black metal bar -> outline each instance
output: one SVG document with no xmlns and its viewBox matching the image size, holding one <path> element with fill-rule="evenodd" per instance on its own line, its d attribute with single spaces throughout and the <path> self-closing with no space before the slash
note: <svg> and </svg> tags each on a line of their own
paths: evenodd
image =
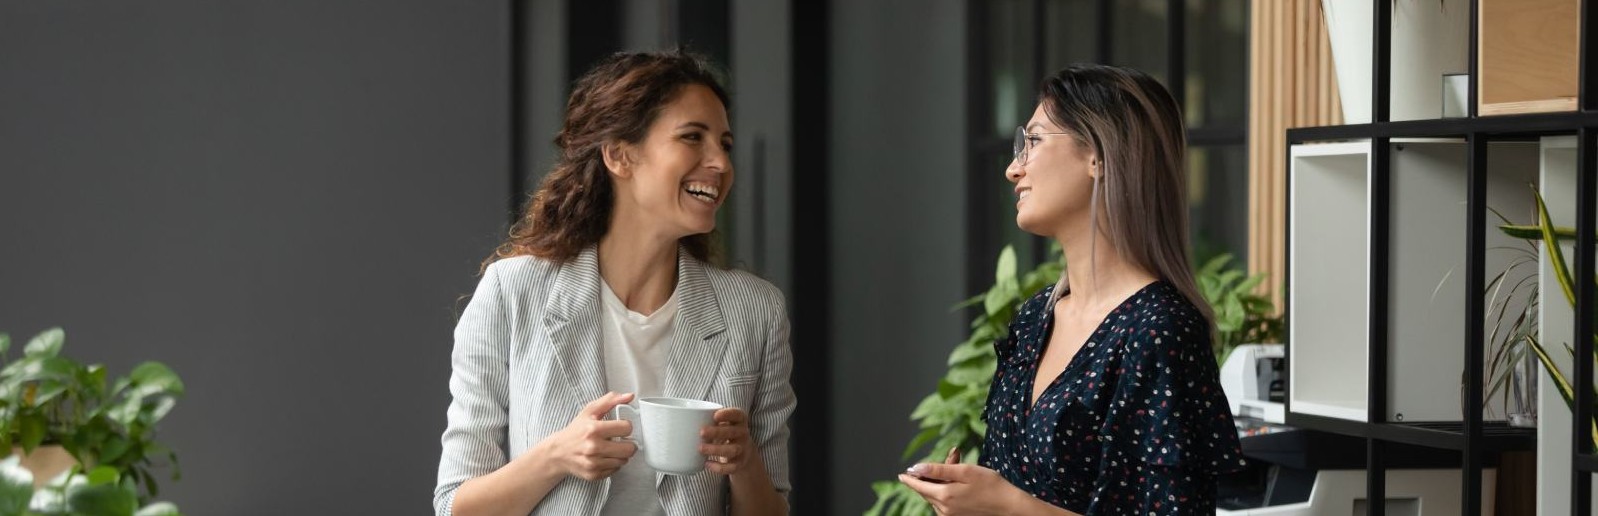
<svg viewBox="0 0 1598 516">
<path fill-rule="evenodd" d="M 1097 64 L 1111 64 L 1113 60 L 1113 30 L 1112 23 L 1114 18 L 1113 13 L 1113 0 L 1097 0 L 1095 12 L 1097 28 L 1095 52 Z"/>
<path fill-rule="evenodd" d="M 1598 11 L 1591 1 L 1583 1 L 1581 5 L 1581 12 L 1579 24 L 1580 51 L 1578 104 L 1580 109 L 1586 111 L 1598 110 L 1598 53 L 1591 50 L 1598 47 Z"/>
<path fill-rule="evenodd" d="M 1029 66 L 1029 79 L 1028 84 L 1037 85 L 1046 74 L 1046 40 L 1045 35 L 1047 18 L 1045 0 L 1028 0 L 1028 14 L 1027 18 L 1031 23 L 1030 31 L 1031 51 Z"/>
<path fill-rule="evenodd" d="M 1378 123 L 1388 121 L 1390 112 L 1391 38 L 1392 0 L 1372 0 L 1374 14 L 1372 38 L 1373 42 L 1372 77 L 1372 114 L 1371 121 Z M 1371 516 L 1381 516 L 1379 513 Z"/>
<path fill-rule="evenodd" d="M 1375 426 L 1386 422 L 1388 409 L 1388 382 L 1389 360 L 1388 345 L 1390 241 L 1390 146 L 1387 138 L 1372 138 L 1369 181 L 1371 229 L 1369 272 L 1367 407 L 1367 422 Z M 1372 438 L 1367 445 L 1367 498 L 1370 502 L 1368 514 L 1378 516 L 1385 515 L 1385 494 L 1386 472 L 1381 443 Z"/>
<path fill-rule="evenodd" d="M 1583 472 L 1589 474 L 1598 473 L 1598 458 L 1593 455 L 1576 455 L 1573 462 L 1578 475 Z"/>
<path fill-rule="evenodd" d="M 1367 480 L 1366 493 L 1368 502 L 1366 515 L 1385 516 L 1386 461 L 1385 442 L 1375 438 L 1367 438 L 1367 453 L 1366 460 Z"/>
<path fill-rule="evenodd" d="M 1478 116 L 1479 74 L 1479 15 L 1480 9 L 1478 0 L 1472 0 L 1468 2 L 1470 11 L 1469 18 L 1468 64 L 1467 69 L 1469 76 L 1467 80 L 1467 116 L 1472 117 Z"/>
<path fill-rule="evenodd" d="M 1372 436 L 1372 429 L 1376 425 L 1370 425 L 1363 422 L 1340 418 L 1297 413 L 1287 410 L 1285 416 L 1286 424 L 1293 427 L 1317 430 L 1326 432 L 1363 438 Z M 1291 352 L 1290 348 L 1287 352 Z"/>
<path fill-rule="evenodd" d="M 1292 144 L 1319 141 L 1352 140 L 1379 137 L 1393 138 L 1414 137 L 1463 137 L 1471 133 L 1479 133 L 1498 139 L 1503 136 L 1541 136 L 1561 134 L 1573 134 L 1578 126 L 1598 126 L 1598 112 L 1559 112 L 1485 117 L 1406 121 L 1338 126 L 1329 126 L 1287 129 L 1288 139 Z"/>
<path fill-rule="evenodd" d="M 1186 106 L 1185 86 L 1186 68 L 1185 42 L 1186 32 L 1186 0 L 1167 0 L 1167 88 L 1178 106 Z"/>
<path fill-rule="evenodd" d="M 1583 127 L 1578 132 L 1576 216 L 1577 237 L 1574 270 L 1575 291 L 1574 366 L 1573 388 L 1575 392 L 1573 416 L 1572 451 L 1578 457 L 1590 456 L 1593 451 L 1591 428 L 1593 413 L 1593 360 L 1582 357 L 1593 357 L 1594 267 L 1594 220 L 1595 214 L 1594 169 L 1598 162 L 1595 152 L 1593 127 Z M 1572 468 L 1572 507 L 1579 514 L 1589 514 L 1591 509 L 1591 476 L 1577 467 Z"/>
<path fill-rule="evenodd" d="M 1285 142 L 1283 155 L 1284 163 L 1283 170 L 1284 183 L 1283 198 L 1284 210 L 1282 214 L 1284 218 L 1283 229 L 1284 261 L 1282 265 L 1282 278 L 1273 278 L 1285 285 L 1291 285 L 1292 271 L 1292 253 L 1294 238 L 1293 227 L 1294 171 L 1292 155 L 1293 142 Z M 1291 326 L 1282 333 L 1284 355 L 1283 360 L 1283 397 L 1284 417 L 1291 426 L 1293 417 L 1292 392 L 1292 352 L 1293 346 Z M 1281 314 L 1285 321 L 1292 321 L 1291 289 L 1282 295 Z"/>
<path fill-rule="evenodd" d="M 983 292 L 991 282 L 994 250 L 990 248 L 998 239 L 988 217 L 995 208 L 991 198 L 993 177 L 984 158 L 990 155 L 975 148 L 967 152 L 965 182 L 965 223 L 966 245 L 964 292 Z M 996 144 L 1000 139 L 989 139 L 989 121 L 994 120 L 991 84 L 988 79 L 993 75 L 993 64 L 989 57 L 988 20 L 988 8 L 1000 4 L 974 0 L 965 3 L 967 41 L 973 42 L 965 46 L 966 61 L 973 72 L 966 75 L 968 98 L 966 105 L 966 141 L 973 142 L 973 147 L 985 147 L 988 142 Z M 964 313 L 974 318 L 981 308 L 971 308 Z M 1010 147 L 1014 140 L 1008 140 L 1000 148 Z"/>
<path fill-rule="evenodd" d="M 827 197 L 829 188 L 830 62 L 830 2 L 800 2 L 789 2 L 791 24 L 793 145 L 806 151 L 794 153 L 793 169 L 806 171 L 803 181 L 794 181 L 789 193 L 792 204 L 792 343 L 796 371 L 805 371 L 791 379 L 798 397 L 821 401 L 798 407 L 792 420 L 794 448 L 794 484 L 800 487 L 801 494 L 791 497 L 793 514 L 824 514 L 834 512 L 831 505 L 834 494 L 829 486 L 831 471 L 832 430 L 829 411 L 831 356 L 829 342 L 831 331 L 830 245 L 827 203 L 815 201 Z"/>
<path fill-rule="evenodd" d="M 1373 424 L 1339 418 L 1294 413 L 1288 411 L 1287 424 L 1294 427 L 1356 437 L 1376 439 L 1383 442 L 1446 450 L 1461 451 L 1466 447 L 1462 422 L 1387 423 Z M 1534 450 L 1536 445 L 1536 430 L 1531 428 L 1512 427 L 1503 421 L 1484 422 L 1482 426 L 1483 438 L 1475 445 L 1487 453 Z M 1482 464 L 1487 465 L 1491 459 L 1491 455 L 1484 455 Z"/>
<path fill-rule="evenodd" d="M 508 219 L 513 226 L 520 217 L 527 181 L 526 160 L 527 143 L 526 126 L 526 81 L 527 77 L 526 48 L 527 25 L 524 0 L 510 0 L 508 7 L 509 27 L 509 135 L 509 172 Z"/>
<path fill-rule="evenodd" d="M 1232 145 L 1245 144 L 1247 140 L 1247 128 L 1243 126 L 1217 125 L 1204 125 L 1206 126 L 1187 129 L 1187 140 L 1190 145 Z"/>
<path fill-rule="evenodd" d="M 1032 0 L 1030 9 L 1032 24 L 1031 40 L 1032 44 L 1032 58 L 1029 83 L 1033 85 L 1041 85 L 1043 78 L 1051 74 L 1047 60 L 1046 30 L 1047 12 L 1045 0 Z M 1048 254 L 1051 238 L 1041 235 L 1033 235 L 1031 239 L 1032 249 L 1031 258 L 1034 266 L 1045 262 L 1049 258 Z M 979 175 L 987 176 L 986 171 L 978 171 Z M 973 290 L 970 292 L 980 292 L 980 290 Z M 987 76 L 992 77 L 990 72 Z"/>
<path fill-rule="evenodd" d="M 1468 171 L 1467 208 L 1465 324 L 1464 359 L 1465 390 L 1463 402 L 1462 507 L 1465 514 L 1481 514 L 1482 422 L 1482 397 L 1484 360 L 1482 344 L 1485 340 L 1483 334 L 1485 257 L 1488 138 L 1479 134 L 1471 134 L 1467 140 L 1468 149 L 1467 165 Z"/>
</svg>

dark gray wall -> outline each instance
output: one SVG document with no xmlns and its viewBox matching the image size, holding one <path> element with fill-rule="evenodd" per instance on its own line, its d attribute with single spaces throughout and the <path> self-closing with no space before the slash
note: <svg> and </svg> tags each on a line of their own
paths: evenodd
<svg viewBox="0 0 1598 516">
<path fill-rule="evenodd" d="M 870 481 L 891 479 L 906 466 L 898 457 L 916 430 L 907 417 L 921 398 L 935 389 L 950 351 L 962 338 L 965 321 L 949 309 L 964 297 L 965 235 L 964 226 L 965 128 L 964 1 L 887 0 L 868 2 L 832 1 L 830 174 L 827 201 L 831 218 L 832 322 L 832 514 L 859 514 L 873 501 Z M 813 171 L 795 171 L 795 182 Z M 1003 181 L 1000 171 L 993 172 L 994 181 Z"/>
<path fill-rule="evenodd" d="M 140 359 L 164 360 L 183 376 L 190 392 L 162 426 L 161 437 L 180 452 L 185 476 L 165 493 L 190 514 L 427 514 L 447 396 L 448 356 L 456 299 L 471 290 L 477 265 L 501 232 L 508 188 L 504 2 L 152 0 L 121 2 L 0 0 L 0 329 L 22 338 L 50 325 L 67 327 L 67 354 L 124 373 Z"/>
</svg>

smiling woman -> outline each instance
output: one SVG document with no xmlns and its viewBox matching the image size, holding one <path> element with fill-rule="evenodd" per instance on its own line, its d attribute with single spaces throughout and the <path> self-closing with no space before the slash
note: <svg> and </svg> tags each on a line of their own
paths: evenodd
<svg viewBox="0 0 1598 516">
<path fill-rule="evenodd" d="M 579 80 L 568 102 L 564 127 L 555 140 L 561 155 L 507 240 L 485 263 L 482 280 L 456 328 L 448 419 L 434 500 L 436 514 L 771 515 L 787 512 L 787 420 L 795 406 L 783 295 L 763 279 L 713 266 L 716 214 L 733 182 L 726 94 L 704 61 L 687 53 L 617 53 Z M 685 442 L 649 445 L 653 453 L 679 447 L 703 456 L 703 467 L 656 472 L 627 437 L 643 432 L 653 444 L 661 436 L 611 416 L 617 406 L 639 399 L 654 405 L 671 397 L 698 406 L 722 407 Z"/>
</svg>

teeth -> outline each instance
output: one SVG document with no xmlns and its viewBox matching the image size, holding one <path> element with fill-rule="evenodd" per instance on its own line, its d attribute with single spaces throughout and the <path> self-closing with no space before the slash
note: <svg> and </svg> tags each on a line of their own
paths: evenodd
<svg viewBox="0 0 1598 516">
<path fill-rule="evenodd" d="M 1018 200 L 1025 199 L 1030 194 L 1030 190 L 1022 190 L 1018 195 Z"/>
<path fill-rule="evenodd" d="M 719 198 L 719 188 L 715 186 L 701 183 L 692 183 L 685 186 L 685 189 L 688 193 L 707 197 L 711 200 Z"/>
</svg>

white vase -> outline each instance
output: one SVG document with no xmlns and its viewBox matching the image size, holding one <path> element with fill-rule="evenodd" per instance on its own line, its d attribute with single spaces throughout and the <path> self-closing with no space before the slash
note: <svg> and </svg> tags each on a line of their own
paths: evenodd
<svg viewBox="0 0 1598 516">
<path fill-rule="evenodd" d="M 1389 119 L 1395 121 L 1441 118 L 1442 114 L 1444 74 L 1468 73 L 1469 2 L 1465 0 L 1393 0 Z M 1371 0 L 1322 0 L 1322 11 L 1325 16 L 1345 122 L 1350 124 L 1371 122 L 1373 4 Z"/>
</svg>

